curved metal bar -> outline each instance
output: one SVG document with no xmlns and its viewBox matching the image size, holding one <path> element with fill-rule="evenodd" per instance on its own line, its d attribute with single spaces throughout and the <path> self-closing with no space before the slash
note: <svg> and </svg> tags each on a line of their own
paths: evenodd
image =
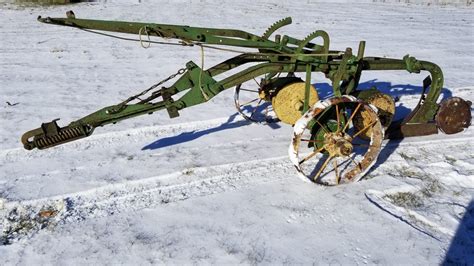
<svg viewBox="0 0 474 266">
<path fill-rule="evenodd" d="M 412 112 L 407 118 L 406 123 L 426 123 L 433 120 L 438 108 L 437 103 L 436 103 L 440 95 L 443 85 L 444 80 L 443 73 L 440 67 L 432 62 L 424 61 L 419 61 L 412 57 L 405 57 L 404 60 L 396 59 L 372 57 L 363 58 L 363 70 L 406 70 L 412 73 L 418 73 L 421 71 L 427 71 L 431 74 L 432 83 L 424 101 L 418 106 Z"/>
<path fill-rule="evenodd" d="M 318 37 L 321 37 L 323 40 L 323 45 L 322 49 L 323 49 L 322 53 L 326 55 L 322 56 L 323 62 L 327 62 L 328 61 L 328 57 L 330 41 L 329 36 L 326 31 L 318 30 L 310 34 L 304 39 L 303 39 L 294 53 L 298 54 L 302 53 L 304 48 L 313 40 Z"/>
</svg>

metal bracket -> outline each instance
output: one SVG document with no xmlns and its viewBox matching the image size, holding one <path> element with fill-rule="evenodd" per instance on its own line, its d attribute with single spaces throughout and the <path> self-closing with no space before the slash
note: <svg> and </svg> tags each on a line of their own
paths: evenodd
<svg viewBox="0 0 474 266">
<path fill-rule="evenodd" d="M 179 113 L 177 107 L 173 105 L 174 101 L 171 96 L 172 94 L 167 91 L 168 90 L 163 90 L 162 93 L 162 97 L 164 101 L 165 103 L 166 101 L 166 109 L 170 118 L 174 118 L 179 116 Z"/>
<path fill-rule="evenodd" d="M 60 128 L 56 122 L 56 121 L 61 120 L 58 118 L 53 120 L 50 122 L 40 124 L 44 135 L 48 137 L 52 136 L 57 135 L 60 129 Z"/>
</svg>

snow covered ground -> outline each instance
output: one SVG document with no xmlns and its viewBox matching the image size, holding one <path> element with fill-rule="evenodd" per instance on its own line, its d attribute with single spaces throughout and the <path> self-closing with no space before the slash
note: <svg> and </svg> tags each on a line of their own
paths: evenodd
<svg viewBox="0 0 474 266">
<path fill-rule="evenodd" d="M 200 51 L 196 48 L 152 45 L 150 49 L 143 49 L 136 43 L 107 38 L 77 30 L 36 23 L 37 15 L 63 17 L 67 10 L 73 9 L 79 18 L 142 21 L 240 29 L 259 34 L 275 21 L 287 16 L 293 16 L 293 24 L 281 30 L 286 34 L 300 38 L 318 29 L 329 31 L 332 49 L 356 48 L 359 40 L 367 40 L 366 55 L 401 58 L 406 54 L 437 63 L 444 71 L 445 83 L 442 97 L 456 95 L 474 102 L 474 60 L 472 53 L 474 38 L 473 8 L 395 4 L 305 1 L 299 3 L 243 0 L 238 2 L 206 1 L 149 1 L 142 3 L 112 1 L 70 6 L 42 7 L 20 7 L 0 3 L 0 215 L 1 223 L 0 264 L 68 264 L 91 263 L 125 264 L 179 263 L 310 264 L 436 264 L 444 261 L 474 264 L 474 128 L 456 135 L 439 135 L 386 142 L 375 168 L 359 183 L 334 187 L 322 187 L 302 182 L 286 156 L 292 128 L 283 124 L 272 126 L 249 124 L 240 118 L 233 107 L 233 91 L 226 91 L 206 104 L 184 110 L 179 118 L 169 119 L 164 111 L 99 129 L 90 138 L 43 151 L 25 151 L 18 140 L 24 132 L 60 116 L 62 125 L 107 105 L 114 104 L 175 72 L 190 60 L 200 63 Z M 403 114 L 417 103 L 424 74 L 412 75 L 405 72 L 375 72 L 363 74 L 362 87 L 376 86 L 400 98 L 396 112 Z M 205 51 L 207 67 L 234 55 L 227 52 Z M 312 82 L 321 90 L 328 87 L 328 81 L 317 75 Z"/>
</svg>

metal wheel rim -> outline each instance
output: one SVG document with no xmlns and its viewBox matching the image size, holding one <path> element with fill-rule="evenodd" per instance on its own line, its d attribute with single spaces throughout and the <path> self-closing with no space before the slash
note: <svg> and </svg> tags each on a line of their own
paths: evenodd
<svg viewBox="0 0 474 266">
<path fill-rule="evenodd" d="M 246 103 L 242 104 L 240 101 L 240 96 L 241 88 L 242 84 L 238 84 L 235 88 L 234 93 L 234 101 L 235 107 L 238 113 L 246 120 L 255 123 L 259 123 L 266 124 L 271 123 L 278 122 L 278 119 L 274 116 L 269 116 L 265 115 L 263 119 L 257 119 L 253 116 L 252 112 L 250 116 L 244 112 L 242 106 L 246 105 L 244 104 Z M 259 106 L 263 101 L 263 100 L 258 98 L 258 94 L 257 93 L 257 98 L 255 98 L 257 106 L 255 108 L 256 110 Z M 254 92 L 258 93 L 257 91 Z"/>
<path fill-rule="evenodd" d="M 319 101 L 304 114 L 295 124 L 293 132 L 293 137 L 288 150 L 290 159 L 297 170 L 301 178 L 305 181 L 312 181 L 319 184 L 326 185 L 335 185 L 343 183 L 349 183 L 358 181 L 372 168 L 376 161 L 381 149 L 381 145 L 384 137 L 384 131 L 380 121 L 377 116 L 377 109 L 373 106 L 365 103 L 352 96 L 345 95 L 341 97 L 336 97 Z M 351 103 L 361 107 L 365 110 L 371 112 L 371 118 L 374 119 L 371 126 L 372 132 L 369 144 L 365 153 L 361 156 L 363 160 L 355 161 L 352 158 L 352 154 L 346 158 L 349 164 L 353 161 L 354 165 L 343 173 L 337 173 L 338 169 L 340 170 L 338 166 L 337 159 L 343 157 L 332 157 L 328 156 L 322 164 L 320 164 L 325 155 L 320 156 L 319 162 L 315 165 L 315 169 L 319 168 L 323 168 L 320 173 L 317 169 L 316 174 L 320 176 L 312 176 L 313 172 L 308 173 L 302 165 L 308 161 L 307 157 L 316 157 L 321 151 L 316 149 L 307 156 L 303 156 L 299 151 L 305 140 L 301 137 L 308 131 L 307 127 L 310 121 L 319 116 L 325 110 L 342 103 Z M 327 172 L 333 171 L 335 176 L 336 182 L 333 183 L 321 182 L 320 177 L 329 164 L 333 165 L 333 169 Z M 352 123 L 353 115 L 348 122 L 346 128 Z M 355 140 L 360 132 L 354 132 Z M 359 111 L 356 109 L 354 115 Z M 333 160 L 336 162 L 334 166 Z"/>
</svg>

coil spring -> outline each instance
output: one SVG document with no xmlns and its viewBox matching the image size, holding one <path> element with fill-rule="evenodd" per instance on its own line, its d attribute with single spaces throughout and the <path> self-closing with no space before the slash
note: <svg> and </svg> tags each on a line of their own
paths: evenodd
<svg viewBox="0 0 474 266">
<path fill-rule="evenodd" d="M 73 127 L 75 128 L 71 128 L 61 129 L 60 131 L 57 135 L 49 136 L 44 136 L 35 140 L 35 144 L 38 149 L 46 148 L 49 147 L 57 145 L 76 139 L 76 138 L 85 137 L 87 136 L 83 129 L 79 127 Z"/>
</svg>

